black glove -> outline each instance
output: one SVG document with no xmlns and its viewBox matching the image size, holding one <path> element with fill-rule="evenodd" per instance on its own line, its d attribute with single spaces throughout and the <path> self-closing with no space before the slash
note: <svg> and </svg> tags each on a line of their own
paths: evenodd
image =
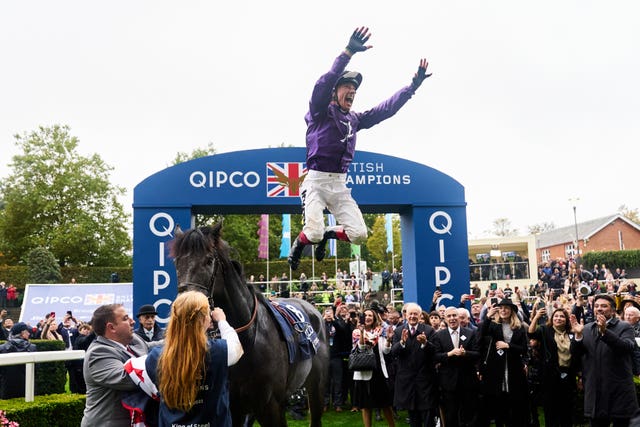
<svg viewBox="0 0 640 427">
<path fill-rule="evenodd" d="M 432 75 L 432 73 L 426 74 L 426 67 L 419 67 L 418 71 L 417 72 L 414 76 L 412 81 L 411 86 L 414 91 L 419 88 L 422 83 L 424 80 Z"/>
<path fill-rule="evenodd" d="M 368 28 L 362 27 L 354 31 L 349 40 L 348 44 L 346 48 L 348 50 L 353 54 L 363 51 L 367 50 L 369 48 L 365 44 L 368 40 L 370 38 L 370 34 L 368 34 Z"/>
</svg>

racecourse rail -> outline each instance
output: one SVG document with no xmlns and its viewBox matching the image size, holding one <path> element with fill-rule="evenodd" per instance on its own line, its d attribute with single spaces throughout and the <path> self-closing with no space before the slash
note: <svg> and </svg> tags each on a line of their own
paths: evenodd
<svg viewBox="0 0 640 427">
<path fill-rule="evenodd" d="M 83 359 L 85 354 L 85 350 L 64 350 L 60 351 L 32 352 L 20 352 L 0 354 L 0 366 L 25 364 L 25 402 L 34 402 L 35 363 L 61 361 Z"/>
</svg>

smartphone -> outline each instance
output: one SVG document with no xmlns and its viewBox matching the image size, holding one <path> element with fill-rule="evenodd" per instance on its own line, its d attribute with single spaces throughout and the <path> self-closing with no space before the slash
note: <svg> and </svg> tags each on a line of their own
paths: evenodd
<svg viewBox="0 0 640 427">
<path fill-rule="evenodd" d="M 350 311 L 350 318 L 356 318 L 357 315 L 356 312 L 352 311 L 351 313 Z"/>
<path fill-rule="evenodd" d="M 497 290 L 497 284 L 496 282 L 492 282 L 491 284 L 490 282 L 490 290 Z"/>
<path fill-rule="evenodd" d="M 67 311 L 67 315 L 70 317 L 74 317 L 72 315 L 72 311 L 68 310 L 70 311 Z"/>
<path fill-rule="evenodd" d="M 438 285 L 435 287 L 435 291 L 440 292 L 441 292 L 441 288 L 440 285 Z"/>
<path fill-rule="evenodd" d="M 55 312 L 51 312 L 50 315 L 50 317 L 55 317 L 56 315 L 56 313 Z"/>
<path fill-rule="evenodd" d="M 545 302 L 541 301 L 539 303 L 538 301 L 537 308 L 539 310 L 545 308 L 546 306 Z"/>
<path fill-rule="evenodd" d="M 494 297 L 492 297 L 491 300 L 491 304 L 492 306 L 498 304 L 498 298 Z"/>
</svg>

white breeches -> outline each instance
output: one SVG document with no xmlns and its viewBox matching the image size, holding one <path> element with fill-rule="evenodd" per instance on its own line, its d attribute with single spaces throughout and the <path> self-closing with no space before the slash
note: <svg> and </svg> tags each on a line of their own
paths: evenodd
<svg viewBox="0 0 640 427">
<path fill-rule="evenodd" d="M 357 204 L 351 195 L 351 189 L 346 187 L 346 174 L 324 172 L 309 170 L 307 175 L 301 187 L 301 196 L 304 220 L 303 232 L 310 241 L 316 243 L 322 240 L 325 230 L 331 229 L 325 226 L 324 211 L 326 207 L 335 217 L 338 227 L 330 227 L 336 229 L 343 228 L 350 241 L 355 244 L 361 244 L 365 242 L 367 237 L 367 229 L 361 212 Z"/>
</svg>

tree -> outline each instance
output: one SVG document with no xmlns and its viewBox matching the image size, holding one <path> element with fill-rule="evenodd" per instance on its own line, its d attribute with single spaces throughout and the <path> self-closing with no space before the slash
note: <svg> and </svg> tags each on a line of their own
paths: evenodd
<svg viewBox="0 0 640 427">
<path fill-rule="evenodd" d="M 193 150 L 190 154 L 183 152 L 178 152 L 171 165 L 176 165 L 182 163 L 199 158 L 210 156 L 216 154 L 216 150 L 214 147 L 212 142 L 209 142 L 206 148 L 197 148 Z"/>
<path fill-rule="evenodd" d="M 401 250 L 400 227 L 400 221 L 397 215 L 392 215 L 393 253 L 387 251 L 388 244 L 386 230 L 386 223 L 384 215 L 376 215 L 375 221 L 366 244 L 369 254 L 369 258 L 373 264 L 372 269 L 377 270 L 381 270 L 386 267 L 391 269 L 391 258 L 395 255 L 396 259 L 400 261 L 402 254 Z"/>
<path fill-rule="evenodd" d="M 68 126 L 56 125 L 52 127 L 41 127 L 36 131 L 15 136 L 16 144 L 23 152 L 14 156 L 10 165 L 13 173 L 0 184 L 0 193 L 6 208 L 0 212 L 0 249 L 9 263 L 24 262 L 27 254 L 34 248 L 41 246 L 51 251 L 61 265 L 121 266 L 130 264 L 131 241 L 127 231 L 128 218 L 117 199 L 125 190 L 109 183 L 109 173 L 112 169 L 96 154 L 86 158 L 77 153 L 78 139 L 70 135 Z"/>
<path fill-rule="evenodd" d="M 530 235 L 539 234 L 547 232 L 555 229 L 556 227 L 554 223 L 552 222 L 545 222 L 537 224 L 536 224 L 529 226 L 528 227 L 528 231 Z"/>
<path fill-rule="evenodd" d="M 504 237 L 517 235 L 518 231 L 517 229 L 510 229 L 511 225 L 510 221 L 506 218 L 499 218 L 493 221 L 493 228 L 492 233 L 497 236 Z"/>
<path fill-rule="evenodd" d="M 618 208 L 618 212 L 626 218 L 633 222 L 637 224 L 640 224 L 640 216 L 637 208 L 635 209 L 631 209 L 626 206 L 626 205 L 622 205 Z"/>
<path fill-rule="evenodd" d="M 28 276 L 30 283 L 60 283 L 62 279 L 62 276 L 59 265 L 54 256 L 50 251 L 43 247 L 38 247 L 31 250 L 28 256 Z"/>
</svg>

